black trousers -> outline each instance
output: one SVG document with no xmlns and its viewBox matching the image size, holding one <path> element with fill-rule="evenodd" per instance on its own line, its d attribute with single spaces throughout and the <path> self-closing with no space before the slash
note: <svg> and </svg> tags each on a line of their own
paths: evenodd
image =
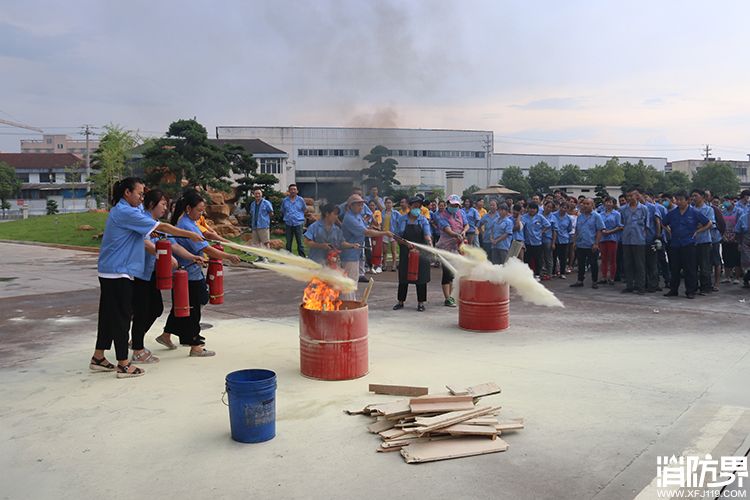
<svg viewBox="0 0 750 500">
<path fill-rule="evenodd" d="M 670 247 L 669 252 L 669 258 L 671 279 L 670 286 L 670 292 L 674 293 L 678 293 L 682 272 L 684 275 L 686 294 L 694 294 L 697 290 L 697 250 L 695 245 L 676 248 Z"/>
<path fill-rule="evenodd" d="M 417 283 L 415 285 L 417 293 L 417 299 L 419 303 L 426 302 L 427 298 L 427 283 Z M 400 302 L 404 302 L 407 296 L 408 288 L 409 283 L 399 282 L 398 286 L 397 299 Z"/>
<path fill-rule="evenodd" d="M 525 261 L 533 270 L 535 275 L 540 275 L 542 270 L 543 254 L 543 246 L 541 245 L 536 246 L 526 245 Z"/>
<path fill-rule="evenodd" d="M 619 244 L 617 249 L 616 258 L 616 271 L 614 280 L 619 282 L 624 274 L 624 256 L 623 245 Z"/>
<path fill-rule="evenodd" d="M 696 244 L 696 251 L 697 269 L 699 285 L 700 290 L 704 292 L 709 292 L 712 286 L 711 281 L 712 268 L 711 257 L 712 244 L 709 243 Z"/>
<path fill-rule="evenodd" d="M 128 357 L 128 338 L 132 313 L 133 282 L 126 278 L 113 279 L 99 278 L 100 286 L 100 294 L 96 348 L 98 350 L 109 350 L 114 342 L 116 357 L 118 361 L 126 361 Z"/>
<path fill-rule="evenodd" d="M 194 346 L 201 345 L 205 342 L 200 338 L 201 326 L 200 328 L 201 312 L 201 307 L 208 302 L 208 292 L 204 280 L 197 280 L 193 281 L 189 281 L 189 294 L 190 316 L 177 318 L 174 314 L 174 307 L 171 310 L 164 329 L 165 333 L 178 335 L 180 339 L 180 344 Z"/>
<path fill-rule="evenodd" d="M 132 307 L 133 311 L 131 331 L 132 350 L 140 350 L 144 349 L 144 341 L 145 335 L 154 323 L 163 313 L 163 302 L 161 292 L 156 286 L 156 279 L 154 274 L 149 282 L 135 278 L 133 285 L 133 290 Z"/>
<path fill-rule="evenodd" d="M 295 238 L 297 243 L 298 253 L 301 257 L 306 257 L 305 251 L 303 243 L 303 225 L 296 226 L 285 226 L 286 246 L 286 250 L 292 253 L 292 238 Z"/>
<path fill-rule="evenodd" d="M 441 285 L 449 284 L 453 282 L 454 278 L 454 276 L 453 272 L 444 265 L 442 265 L 442 274 Z"/>
<path fill-rule="evenodd" d="M 640 291 L 644 291 L 646 282 L 646 249 L 645 245 L 623 245 L 623 254 L 624 274 L 626 289 Z"/>
<path fill-rule="evenodd" d="M 560 274 L 564 274 L 567 266 L 568 255 L 569 249 L 569 243 L 562 244 L 558 242 L 554 251 L 554 260 L 559 266 L 558 271 Z M 553 264 L 553 268 L 555 267 Z"/>
<path fill-rule="evenodd" d="M 671 278 L 670 267 L 667 258 L 668 251 L 665 247 L 661 249 L 663 250 L 657 251 L 657 259 L 659 272 L 664 280 L 666 286 L 671 282 Z"/>
<path fill-rule="evenodd" d="M 656 250 L 650 245 L 645 246 L 645 281 L 647 290 L 655 290 L 659 288 L 658 256 Z"/>
<path fill-rule="evenodd" d="M 594 252 L 591 248 L 576 248 L 576 256 L 578 263 L 578 281 L 583 282 L 585 278 L 585 269 L 590 266 L 592 281 L 595 284 L 598 280 L 598 257 L 599 251 Z"/>
</svg>

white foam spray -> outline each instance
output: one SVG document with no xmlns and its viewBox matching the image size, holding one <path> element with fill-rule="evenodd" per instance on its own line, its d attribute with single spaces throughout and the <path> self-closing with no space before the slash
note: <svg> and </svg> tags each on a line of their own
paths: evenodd
<svg viewBox="0 0 750 500">
<path fill-rule="evenodd" d="M 550 307 L 565 307 L 562 303 L 554 294 L 535 279 L 531 270 L 528 266 L 516 258 L 512 257 L 503 265 L 493 265 L 487 258 L 486 253 L 482 249 L 465 245 L 460 248 L 463 254 L 459 254 L 421 244 L 412 243 L 415 247 L 438 256 L 458 278 L 464 277 L 468 279 L 479 281 L 489 281 L 495 283 L 506 283 L 515 289 L 524 301 L 539 305 Z"/>
</svg>

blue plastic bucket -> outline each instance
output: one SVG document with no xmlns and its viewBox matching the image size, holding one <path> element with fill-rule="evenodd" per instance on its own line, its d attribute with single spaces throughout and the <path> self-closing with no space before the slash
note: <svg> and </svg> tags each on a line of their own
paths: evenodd
<svg viewBox="0 0 750 500">
<path fill-rule="evenodd" d="M 236 441 L 246 443 L 256 443 L 271 440 L 275 435 L 275 403 L 276 375 L 273 371 L 262 369 L 247 369 L 229 373 L 226 377 L 226 392 L 228 396 L 231 436 Z"/>
</svg>

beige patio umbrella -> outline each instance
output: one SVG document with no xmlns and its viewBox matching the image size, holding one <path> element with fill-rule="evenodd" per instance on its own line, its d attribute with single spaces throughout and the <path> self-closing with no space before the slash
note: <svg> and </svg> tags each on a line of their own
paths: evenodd
<svg viewBox="0 0 750 500">
<path fill-rule="evenodd" d="M 505 187 L 501 185 L 491 185 L 487 187 L 471 194 L 473 195 L 480 196 L 490 196 L 495 195 L 502 196 L 513 195 L 517 195 L 521 193 Z"/>
</svg>

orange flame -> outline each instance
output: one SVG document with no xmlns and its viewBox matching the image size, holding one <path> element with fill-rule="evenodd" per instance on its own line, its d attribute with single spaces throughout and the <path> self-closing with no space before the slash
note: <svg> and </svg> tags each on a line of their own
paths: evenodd
<svg viewBox="0 0 750 500">
<path fill-rule="evenodd" d="M 327 284 L 321 280 L 314 278 L 304 290 L 303 299 L 303 307 L 310 310 L 335 311 L 340 309 L 342 302 L 339 298 L 340 292 Z"/>
</svg>

